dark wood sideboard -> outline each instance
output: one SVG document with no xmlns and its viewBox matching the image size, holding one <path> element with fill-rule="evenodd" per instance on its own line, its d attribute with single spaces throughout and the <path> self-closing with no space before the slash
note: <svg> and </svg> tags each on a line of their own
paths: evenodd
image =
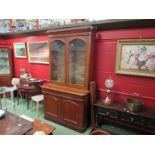
<svg viewBox="0 0 155 155">
<path fill-rule="evenodd" d="M 101 127 L 103 125 L 107 123 L 118 125 L 123 126 L 121 127 L 126 127 L 130 129 L 134 129 L 135 130 L 140 132 L 138 133 L 149 134 L 155 134 L 155 110 L 153 109 L 143 107 L 143 109 L 139 112 L 134 113 L 130 112 L 126 109 L 126 105 L 123 103 L 121 103 L 115 102 L 108 106 L 103 104 L 104 103 L 100 100 L 98 100 L 94 105 L 95 110 L 96 124 L 96 125 Z"/>
</svg>

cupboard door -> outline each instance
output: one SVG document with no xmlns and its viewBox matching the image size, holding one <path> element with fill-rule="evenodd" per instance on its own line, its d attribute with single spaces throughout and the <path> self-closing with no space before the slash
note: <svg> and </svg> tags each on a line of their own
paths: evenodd
<svg viewBox="0 0 155 155">
<path fill-rule="evenodd" d="M 69 42 L 69 85 L 75 85 L 84 86 L 85 82 L 85 75 L 86 59 L 86 42 L 84 40 L 80 39 L 74 39 Z"/>
<path fill-rule="evenodd" d="M 64 83 L 65 81 L 65 70 L 64 72 L 65 68 L 65 46 L 64 42 L 63 42 L 60 40 L 56 40 L 52 42 L 51 53 L 51 63 L 52 71 L 52 75 L 51 79 L 57 82 L 59 82 Z"/>
<path fill-rule="evenodd" d="M 3 76 L 1 77 L 0 78 L 0 87 L 4 86 L 8 86 L 8 88 L 11 84 L 12 77 L 10 76 Z"/>
<path fill-rule="evenodd" d="M 47 115 L 51 118 L 57 120 L 59 120 L 59 115 L 60 117 L 59 111 L 60 107 L 59 109 L 60 105 L 60 98 L 52 95 L 45 94 L 45 113 L 46 117 Z"/>
<path fill-rule="evenodd" d="M 72 100 L 66 99 L 62 99 L 62 111 L 63 115 L 62 113 L 63 118 L 63 122 L 65 122 L 69 125 L 71 125 L 75 126 L 79 125 L 80 120 L 78 119 L 80 119 L 80 115 L 82 115 L 82 111 L 80 114 L 80 105 L 76 102 Z"/>
</svg>

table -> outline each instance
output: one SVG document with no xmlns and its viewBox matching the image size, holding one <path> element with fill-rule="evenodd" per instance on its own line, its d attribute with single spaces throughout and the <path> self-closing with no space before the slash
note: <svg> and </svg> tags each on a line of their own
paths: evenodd
<svg viewBox="0 0 155 155">
<path fill-rule="evenodd" d="M 42 94 L 42 92 L 41 87 L 37 85 L 19 84 L 18 86 L 17 84 L 18 92 L 17 94 L 18 102 L 19 105 L 19 92 L 20 94 L 23 93 L 24 94 L 26 99 L 27 99 L 27 109 L 29 109 L 29 98 L 33 95 Z"/>
<path fill-rule="evenodd" d="M 22 84 L 35 85 L 39 86 L 43 85 L 43 84 L 45 80 L 33 78 L 29 78 L 31 79 L 20 79 L 20 84 Z"/>
<path fill-rule="evenodd" d="M 94 105 L 95 110 L 95 114 L 97 125 L 97 126 L 101 127 L 103 125 L 107 123 L 114 124 L 116 124 L 122 127 L 125 127 L 130 128 L 130 129 L 139 131 L 140 133 L 151 134 L 155 134 L 155 109 L 152 109 L 144 107 L 142 111 L 134 113 L 127 110 L 125 103 L 122 103 L 114 102 L 110 105 L 109 106 L 102 104 L 104 103 L 100 100 L 98 100 Z"/>
<path fill-rule="evenodd" d="M 32 130 L 31 130 L 25 134 L 28 135 L 32 135 L 37 131 L 42 131 L 47 135 L 52 135 L 54 130 L 56 129 L 52 126 L 45 123 L 40 120 L 37 119 L 33 121 L 33 126 Z"/>
<path fill-rule="evenodd" d="M 22 135 L 26 133 L 30 130 L 32 129 L 32 122 L 31 122 L 20 117 L 8 112 L 6 112 L 5 117 L 0 119 L 0 135 Z"/>
</svg>

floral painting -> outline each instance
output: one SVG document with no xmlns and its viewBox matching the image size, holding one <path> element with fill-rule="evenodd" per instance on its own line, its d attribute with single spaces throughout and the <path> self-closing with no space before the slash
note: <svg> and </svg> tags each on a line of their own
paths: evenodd
<svg viewBox="0 0 155 155">
<path fill-rule="evenodd" d="M 116 72 L 118 73 L 135 75 L 146 76 L 155 77 L 155 40 L 142 40 L 138 39 L 140 40 L 132 40 L 122 41 L 124 40 L 118 41 L 117 53 L 116 66 Z"/>
</svg>

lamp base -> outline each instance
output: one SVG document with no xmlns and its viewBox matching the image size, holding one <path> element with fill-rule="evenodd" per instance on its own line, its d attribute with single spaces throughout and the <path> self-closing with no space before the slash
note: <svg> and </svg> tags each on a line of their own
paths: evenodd
<svg viewBox="0 0 155 155">
<path fill-rule="evenodd" d="M 111 99 L 107 96 L 106 99 L 103 100 L 104 105 L 111 105 L 112 103 Z"/>
</svg>

